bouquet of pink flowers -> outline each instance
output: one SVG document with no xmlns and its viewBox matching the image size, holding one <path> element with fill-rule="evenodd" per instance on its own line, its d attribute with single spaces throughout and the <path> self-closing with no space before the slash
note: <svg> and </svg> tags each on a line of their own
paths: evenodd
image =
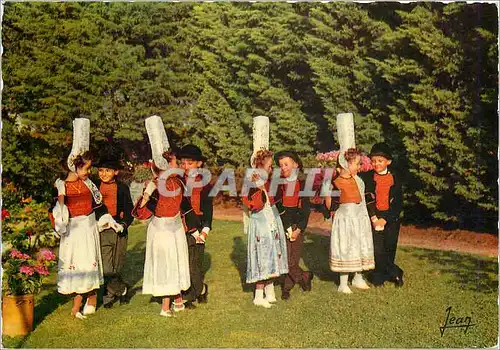
<svg viewBox="0 0 500 350">
<path fill-rule="evenodd" d="M 338 158 L 340 151 L 331 151 L 324 153 L 319 153 L 316 155 L 316 159 L 319 163 L 322 168 L 326 168 L 330 167 L 334 169 L 334 174 L 335 174 L 337 163 Z M 361 158 L 361 168 L 360 172 L 365 172 L 373 169 L 370 158 L 363 154 Z"/>
<path fill-rule="evenodd" d="M 319 153 L 316 155 L 316 159 L 322 169 L 321 173 L 317 174 L 314 181 L 313 185 L 313 189 L 316 191 L 316 195 L 312 199 L 312 204 L 318 204 L 322 203 L 322 198 L 320 197 L 320 193 L 325 177 L 326 173 L 326 169 L 331 169 L 333 179 L 337 174 L 337 162 L 340 151 L 331 151 L 324 153 Z M 370 158 L 363 154 L 361 158 L 361 167 L 360 172 L 365 172 L 373 169 Z"/>
</svg>

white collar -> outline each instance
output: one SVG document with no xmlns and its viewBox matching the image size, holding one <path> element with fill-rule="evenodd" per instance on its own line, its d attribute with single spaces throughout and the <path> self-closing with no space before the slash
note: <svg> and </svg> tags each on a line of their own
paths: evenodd
<svg viewBox="0 0 500 350">
<path fill-rule="evenodd" d="M 386 168 L 381 172 L 377 172 L 378 175 L 386 175 L 388 172 L 388 168 Z"/>
</svg>

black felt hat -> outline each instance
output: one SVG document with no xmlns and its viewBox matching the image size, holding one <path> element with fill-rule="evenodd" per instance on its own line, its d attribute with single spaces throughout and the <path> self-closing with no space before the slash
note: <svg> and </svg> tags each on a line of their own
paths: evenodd
<svg viewBox="0 0 500 350">
<path fill-rule="evenodd" d="M 115 158 L 108 157 L 104 157 L 100 159 L 99 159 L 96 165 L 97 168 L 106 168 L 115 170 L 119 170 L 123 168 L 122 167 L 119 160 Z"/>
<path fill-rule="evenodd" d="M 192 144 L 190 144 L 181 148 L 177 154 L 177 158 L 182 159 L 182 158 L 191 159 L 197 161 L 206 161 L 206 157 L 203 156 L 200 148 Z"/>
<path fill-rule="evenodd" d="M 389 147 L 386 143 L 378 143 L 374 144 L 369 155 L 369 157 L 377 156 L 381 156 L 389 160 L 393 159 L 392 158 L 391 151 Z"/>
<path fill-rule="evenodd" d="M 303 165 L 301 160 L 299 156 L 295 152 L 291 151 L 280 151 L 282 152 L 277 152 L 274 157 L 276 164 L 279 164 L 279 160 L 283 158 L 288 157 L 290 158 L 298 164 L 298 168 L 301 169 L 303 168 Z"/>
</svg>

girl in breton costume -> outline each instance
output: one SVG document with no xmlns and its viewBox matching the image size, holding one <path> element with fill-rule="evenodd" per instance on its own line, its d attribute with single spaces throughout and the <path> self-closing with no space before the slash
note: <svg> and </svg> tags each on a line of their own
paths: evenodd
<svg viewBox="0 0 500 350">
<path fill-rule="evenodd" d="M 176 158 L 173 153 L 167 152 L 169 145 L 166 133 L 161 118 L 157 116 L 153 116 L 146 119 L 146 127 L 152 150 L 153 164 L 158 180 L 147 187 L 143 196 L 139 199 L 133 212 L 134 216 L 140 219 L 147 219 L 153 216 L 148 226 L 147 233 L 146 253 L 143 282 L 143 293 L 163 297 L 160 316 L 171 317 L 170 298 L 174 298 L 173 311 L 181 311 L 185 309 L 181 293 L 190 287 L 188 249 L 184 227 L 181 217 L 181 203 L 183 199 L 184 187 L 181 179 L 172 171 L 176 166 Z M 157 198 L 157 200 L 149 200 L 149 198 Z"/>
<path fill-rule="evenodd" d="M 76 294 L 73 300 L 72 314 L 75 318 L 84 319 L 87 315 L 95 312 L 97 297 L 96 293 L 103 281 L 103 273 L 100 248 L 99 231 L 110 228 L 120 232 L 124 228 L 115 222 L 102 203 L 102 196 L 95 184 L 88 178 L 92 164 L 89 152 L 89 145 L 90 123 L 88 119 L 78 118 L 73 121 L 74 136 L 72 150 L 68 158 L 67 165 L 70 171 L 65 181 L 57 179 L 58 198 L 52 210 L 51 217 L 57 233 L 61 236 L 58 261 L 58 269 L 57 280 L 58 292 L 62 294 Z M 82 314 L 80 310 L 84 295 L 87 295 L 87 301 Z"/>
<path fill-rule="evenodd" d="M 355 148 L 353 117 L 351 113 L 337 115 L 337 129 L 340 146 L 340 150 L 338 162 L 341 168 L 340 173 L 334 181 L 334 185 L 340 192 L 340 204 L 335 211 L 331 234 L 330 257 L 329 263 L 331 270 L 340 273 L 340 284 L 337 291 L 349 294 L 352 292 L 348 285 L 349 272 L 354 272 L 352 286 L 361 289 L 369 288 L 362 276 L 361 271 L 374 269 L 374 262 L 373 241 L 371 233 L 371 225 L 364 196 L 365 188 L 363 181 L 356 175 L 360 168 L 361 152 Z M 324 202 L 328 209 L 332 210 L 332 197 L 327 197 Z"/>
<path fill-rule="evenodd" d="M 276 301 L 274 289 L 274 279 L 288 272 L 285 232 L 277 209 L 274 204 L 274 197 L 269 193 L 270 185 L 270 180 L 265 181 L 257 173 L 253 173 L 251 181 L 258 187 L 250 189 L 248 195 L 242 197 L 245 210 L 249 217 L 245 220 L 247 224 L 245 230 L 248 235 L 247 262 L 247 270 L 246 283 L 256 283 L 255 297 L 253 301 L 255 305 L 270 308 L 272 303 Z M 267 173 L 269 179 L 272 172 L 273 154 L 267 150 L 269 141 L 269 121 L 267 117 L 259 116 L 254 119 L 254 152 L 251 159 L 252 167 Z"/>
</svg>

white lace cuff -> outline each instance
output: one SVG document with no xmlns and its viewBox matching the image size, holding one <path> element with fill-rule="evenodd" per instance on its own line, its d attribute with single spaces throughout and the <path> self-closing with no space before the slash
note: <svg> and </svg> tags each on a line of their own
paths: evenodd
<svg viewBox="0 0 500 350">
<path fill-rule="evenodd" d="M 69 221 L 69 211 L 66 205 L 62 204 L 61 206 L 59 202 L 56 202 L 55 206 L 53 209 L 52 214 L 54 218 L 55 227 L 55 231 L 59 234 L 62 235 L 66 234 Z"/>
</svg>

